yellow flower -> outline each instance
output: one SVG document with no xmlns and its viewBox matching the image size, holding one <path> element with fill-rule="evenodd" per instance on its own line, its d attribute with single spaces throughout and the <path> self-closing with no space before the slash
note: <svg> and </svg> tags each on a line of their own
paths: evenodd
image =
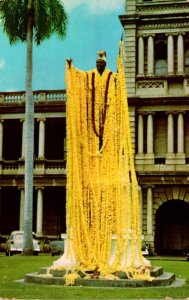
<svg viewBox="0 0 189 300">
<path fill-rule="evenodd" d="M 67 200 L 66 209 L 67 213 L 66 220 L 67 225 L 68 245 L 72 239 L 76 261 L 87 270 L 93 270 L 98 267 L 101 275 L 112 277 L 112 269 L 116 272 L 122 268 L 134 277 L 143 276 L 135 268 L 136 260 L 139 259 L 140 265 L 145 265 L 141 252 L 141 242 L 139 208 L 138 187 L 134 165 L 134 160 L 131 139 L 124 68 L 122 56 L 123 48 L 121 43 L 120 48 L 120 54 L 117 61 L 117 73 L 111 75 L 109 70 L 105 70 L 101 77 L 95 69 L 87 72 L 78 70 L 72 64 L 66 71 L 67 93 L 67 135 L 68 145 L 67 168 Z M 113 261 L 110 265 L 110 259 L 112 251 L 112 235 L 116 235 L 116 246 Z M 71 284 L 77 276 L 73 273 L 66 275 L 66 283 Z"/>
</svg>

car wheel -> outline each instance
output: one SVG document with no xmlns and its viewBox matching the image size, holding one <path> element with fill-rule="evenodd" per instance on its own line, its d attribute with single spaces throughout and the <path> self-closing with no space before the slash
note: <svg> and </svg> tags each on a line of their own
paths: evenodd
<svg viewBox="0 0 189 300">
<path fill-rule="evenodd" d="M 13 252 L 9 251 L 6 251 L 6 256 L 13 256 Z"/>
<path fill-rule="evenodd" d="M 37 256 L 38 256 L 38 252 L 34 252 L 34 255 Z"/>
</svg>

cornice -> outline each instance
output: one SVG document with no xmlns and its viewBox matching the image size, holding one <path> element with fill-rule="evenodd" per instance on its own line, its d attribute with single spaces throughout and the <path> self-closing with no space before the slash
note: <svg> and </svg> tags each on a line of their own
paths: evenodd
<svg viewBox="0 0 189 300">
<path fill-rule="evenodd" d="M 49 102 L 47 103 L 35 103 L 34 110 L 35 108 L 35 113 L 39 113 L 39 112 L 43 113 L 48 112 L 65 112 L 66 110 L 66 103 L 63 101 Z M 21 103 L 8 103 L 10 104 L 5 103 L 1 103 L 0 108 L 0 114 L 11 114 L 24 113 L 25 111 L 25 103 L 19 104 Z"/>
<path fill-rule="evenodd" d="M 171 29 L 178 30 L 178 32 L 181 28 L 185 28 L 185 31 L 189 31 L 189 19 L 184 21 L 183 20 L 179 22 L 178 23 L 178 19 L 173 22 L 174 21 L 170 22 L 169 20 L 169 22 L 165 20 L 162 23 L 162 19 L 158 20 L 156 20 L 157 23 L 152 22 L 152 20 L 149 21 L 149 23 L 144 23 L 146 22 L 140 24 L 138 28 L 138 30 L 145 30 L 149 29 L 150 30 L 161 29 L 165 29 L 167 32 L 167 29 Z"/>
<path fill-rule="evenodd" d="M 181 4 L 175 3 L 167 3 L 162 5 L 162 3 L 156 4 L 152 3 L 150 6 L 150 4 L 144 5 L 137 5 L 136 8 L 137 13 L 144 15 L 146 14 L 157 13 L 159 12 L 164 13 L 175 13 L 180 14 L 180 13 L 188 11 L 189 13 L 189 3 L 179 3 Z"/>
<path fill-rule="evenodd" d="M 161 96 L 155 97 L 138 97 L 140 96 L 133 97 L 135 96 L 131 97 L 128 96 L 128 105 L 130 106 L 134 106 L 138 107 L 146 105 L 154 106 L 161 105 L 185 105 L 183 104 L 188 105 L 189 103 L 189 96 L 165 96 L 159 97 Z"/>
</svg>

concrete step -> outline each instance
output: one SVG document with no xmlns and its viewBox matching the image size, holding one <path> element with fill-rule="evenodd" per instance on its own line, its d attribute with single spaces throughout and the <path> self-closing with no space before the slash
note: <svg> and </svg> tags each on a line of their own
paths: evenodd
<svg viewBox="0 0 189 300">
<path fill-rule="evenodd" d="M 158 266 L 154 267 L 153 268 L 150 272 L 150 275 L 153 277 L 157 277 L 161 275 L 162 273 L 163 275 L 163 268 Z M 64 276 L 65 272 L 66 271 L 60 270 L 50 270 L 50 274 L 51 274 L 55 277 L 60 277 Z M 48 269 L 48 267 L 43 267 L 39 270 L 38 274 L 46 274 Z"/>
<path fill-rule="evenodd" d="M 171 285 L 171 284 L 175 279 L 175 275 L 172 273 L 170 273 L 165 272 L 159 276 L 155 277 L 152 281 L 141 280 L 131 279 L 120 279 L 116 280 L 102 279 L 88 279 L 80 278 L 76 279 L 74 286 L 82 286 L 109 287 L 148 287 L 167 286 Z M 45 285 L 65 285 L 65 280 L 63 277 L 59 276 L 55 277 L 56 276 L 48 276 L 48 274 L 43 273 L 37 274 L 39 273 L 31 273 L 33 274 L 29 274 L 25 275 L 25 282 L 30 283 L 35 283 Z"/>
</svg>

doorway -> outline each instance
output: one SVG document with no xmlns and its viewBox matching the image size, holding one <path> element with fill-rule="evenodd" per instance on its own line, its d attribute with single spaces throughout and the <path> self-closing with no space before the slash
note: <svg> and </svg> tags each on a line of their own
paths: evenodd
<svg viewBox="0 0 189 300">
<path fill-rule="evenodd" d="M 171 200 L 162 204 L 158 209 L 156 213 L 156 217 L 155 219 L 156 223 L 155 242 L 155 247 L 157 254 L 179 254 L 183 253 L 183 250 L 189 248 L 189 204 L 184 201 L 180 200 Z"/>
</svg>

